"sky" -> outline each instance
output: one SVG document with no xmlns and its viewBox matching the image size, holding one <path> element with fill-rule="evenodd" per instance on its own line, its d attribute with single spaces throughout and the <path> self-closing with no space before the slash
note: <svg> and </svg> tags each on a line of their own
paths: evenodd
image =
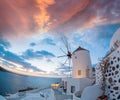
<svg viewBox="0 0 120 100">
<path fill-rule="evenodd" d="M 0 0 L 0 64 L 4 66 L 15 68 L 19 68 L 24 69 L 42 72 L 42 73 L 46 74 L 59 75 L 63 75 L 67 73 L 69 68 L 67 64 L 63 66 L 64 61 L 65 62 L 66 58 L 57 58 L 57 56 L 65 55 L 60 48 L 62 48 L 66 53 L 66 48 L 62 40 L 65 36 L 69 44 L 71 52 L 73 52 L 79 46 L 83 47 L 89 50 L 92 62 L 92 65 L 98 63 L 100 59 L 104 56 L 109 49 L 110 41 L 113 35 L 120 26 L 120 0 Z"/>
</svg>

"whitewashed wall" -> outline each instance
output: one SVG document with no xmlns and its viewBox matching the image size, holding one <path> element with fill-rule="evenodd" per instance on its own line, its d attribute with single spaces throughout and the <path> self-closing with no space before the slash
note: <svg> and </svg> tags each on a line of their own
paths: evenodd
<svg viewBox="0 0 120 100">
<path fill-rule="evenodd" d="M 95 81 L 94 80 L 86 78 L 64 78 L 61 80 L 65 82 L 66 80 L 67 82 L 67 93 L 68 95 L 72 95 L 73 93 L 71 93 L 71 86 L 75 86 L 75 90 L 74 93 L 75 93 L 79 91 L 83 91 L 84 88 L 88 86 L 93 85 L 91 84 Z"/>
<path fill-rule="evenodd" d="M 73 67 L 73 71 L 72 76 L 74 78 L 81 78 L 90 77 L 88 78 L 92 77 L 92 70 L 91 65 L 92 67 L 91 63 L 91 59 L 90 56 L 89 51 L 85 50 L 80 50 L 75 52 L 74 52 L 72 56 Z M 81 70 L 81 75 L 78 75 L 78 70 Z M 89 70 L 89 71 L 87 74 L 86 71 L 88 68 Z"/>
<path fill-rule="evenodd" d="M 110 100 L 120 100 L 120 47 L 118 48 L 108 56 L 110 58 L 108 66 L 108 69 L 105 75 L 106 79 L 106 94 L 108 95 L 109 99 Z M 101 86 L 101 81 L 102 77 L 99 64 L 98 64 L 96 68 L 96 84 L 100 84 Z"/>
</svg>

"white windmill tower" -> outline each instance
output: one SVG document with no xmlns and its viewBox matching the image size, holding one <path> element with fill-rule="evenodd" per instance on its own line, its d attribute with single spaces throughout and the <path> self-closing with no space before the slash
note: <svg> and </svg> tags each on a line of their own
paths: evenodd
<svg viewBox="0 0 120 100">
<path fill-rule="evenodd" d="M 90 55 L 88 50 L 83 48 L 79 46 L 72 54 L 72 58 L 73 68 L 72 67 L 73 71 L 72 76 L 74 78 L 92 78 L 92 70 L 91 65 L 92 67 L 91 62 Z"/>
<path fill-rule="evenodd" d="M 67 49 L 67 52 L 64 52 L 64 50 L 60 49 L 63 51 L 65 55 L 61 56 L 58 57 L 67 57 L 67 58 L 69 62 L 69 68 L 71 65 L 71 58 L 72 60 L 72 67 L 73 65 L 72 72 L 72 78 L 92 78 L 92 68 L 90 55 L 88 50 L 83 48 L 79 46 L 74 52 L 71 52 L 69 48 L 69 45 L 66 38 L 64 37 L 63 41 Z M 65 62 L 66 64 L 67 59 Z"/>
</svg>

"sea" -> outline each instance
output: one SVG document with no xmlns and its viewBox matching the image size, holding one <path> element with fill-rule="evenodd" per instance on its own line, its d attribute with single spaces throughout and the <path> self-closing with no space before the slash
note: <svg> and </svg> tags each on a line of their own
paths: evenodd
<svg viewBox="0 0 120 100">
<path fill-rule="evenodd" d="M 8 94 L 12 94 L 17 92 L 22 89 L 25 89 L 29 87 L 36 88 L 40 88 L 49 87 L 52 83 L 56 83 L 61 81 L 61 79 L 59 78 L 47 78 L 39 77 L 25 76 L 19 75 L 5 71 L 1 71 L 0 69 L 0 95 L 3 95 L 4 96 Z"/>
</svg>

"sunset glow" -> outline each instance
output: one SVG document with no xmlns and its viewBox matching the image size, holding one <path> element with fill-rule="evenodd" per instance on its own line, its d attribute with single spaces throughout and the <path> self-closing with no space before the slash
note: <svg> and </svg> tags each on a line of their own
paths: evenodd
<svg viewBox="0 0 120 100">
<path fill-rule="evenodd" d="M 99 62 L 98 58 L 102 58 L 109 49 L 110 40 L 115 31 L 120 27 L 120 0 L 90 0 L 1 0 L 0 3 L 0 66 L 7 66 L 9 68 L 14 68 L 14 71 L 18 70 L 25 74 L 25 73 L 21 71 L 27 71 L 30 75 L 34 75 L 39 72 L 45 75 L 56 75 L 60 76 L 65 75 L 70 72 L 68 71 L 69 66 L 67 62 L 63 67 L 63 63 L 65 62 L 66 58 L 57 58 L 57 56 L 64 55 L 64 52 L 66 52 L 66 48 L 62 39 L 65 35 L 71 48 L 72 53 L 79 45 L 89 50 L 92 60 L 92 64 L 94 65 Z M 63 51 L 60 50 L 62 47 Z M 102 56 L 101 54 L 102 51 Z"/>
</svg>

